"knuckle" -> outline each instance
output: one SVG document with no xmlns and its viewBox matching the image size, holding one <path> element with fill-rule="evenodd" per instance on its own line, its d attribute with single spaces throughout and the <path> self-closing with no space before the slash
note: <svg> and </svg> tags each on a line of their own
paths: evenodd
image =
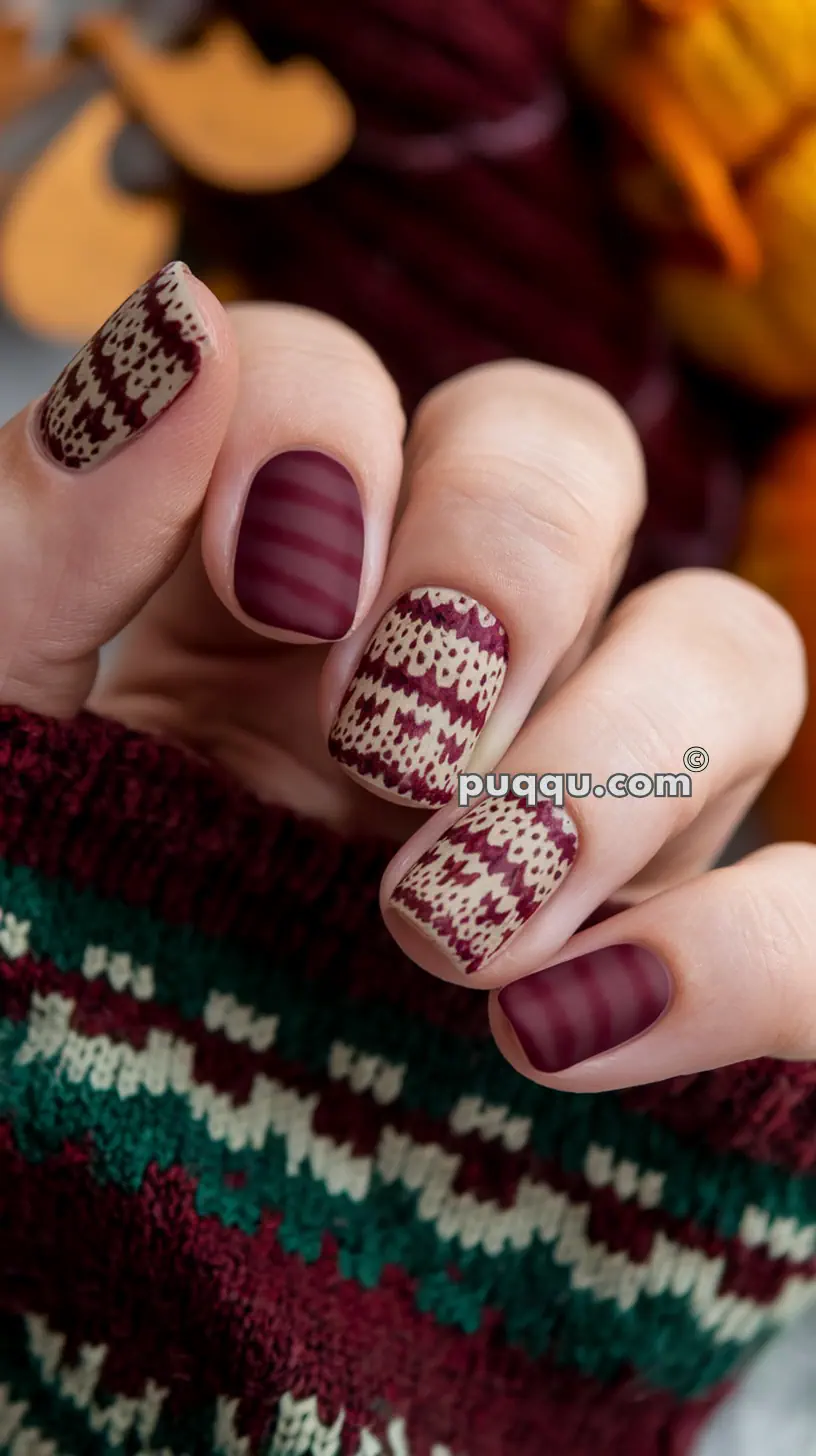
<svg viewBox="0 0 816 1456">
<path fill-rule="evenodd" d="M 684 751 L 688 745 L 688 737 L 677 714 L 667 713 L 661 695 L 621 694 L 618 685 L 607 683 L 581 687 L 580 708 L 583 732 L 591 742 L 615 745 L 615 768 L 653 776 L 681 770 Z M 709 780 L 702 774 L 693 799 L 671 799 L 672 812 L 680 816 L 698 814 L 706 802 Z"/>
<path fill-rule="evenodd" d="M 736 669 L 742 680 L 755 685 L 761 672 L 764 693 L 784 703 L 788 723 L 798 724 L 807 702 L 807 670 L 806 651 L 801 633 L 791 615 L 765 591 L 727 571 L 703 568 L 672 571 L 632 593 L 614 613 L 618 622 L 636 616 L 646 632 L 658 631 L 662 622 L 675 647 L 684 647 L 702 667 L 709 656 L 717 682 L 725 681 L 724 668 Z"/>
<path fill-rule="evenodd" d="M 645 506 L 645 473 L 639 440 L 631 422 L 613 398 L 592 380 L 535 363 L 511 359 L 477 367 L 443 383 L 426 396 L 414 417 L 413 462 L 420 465 L 431 455 L 466 454 L 468 468 L 488 455 L 495 459 L 494 488 L 498 485 L 502 499 L 525 497 L 531 514 L 538 520 L 551 515 L 559 525 L 561 510 L 577 513 L 584 542 L 597 538 L 618 540 L 634 531 Z"/>
<path fill-rule="evenodd" d="M 237 303 L 229 306 L 228 310 L 239 345 L 245 356 L 245 366 L 250 372 L 254 364 L 262 371 L 268 370 L 271 361 L 285 355 L 284 363 L 293 360 L 302 362 L 304 369 L 317 370 L 331 374 L 333 380 L 341 379 L 345 396 L 375 397 L 379 408 L 389 408 L 404 425 L 405 415 L 399 389 L 379 355 L 363 337 L 344 322 L 307 307 L 294 304 L 262 303 Z"/>
<path fill-rule="evenodd" d="M 582 614 L 596 591 L 601 547 L 592 540 L 597 527 L 588 517 L 580 500 L 558 490 L 544 491 L 535 467 L 520 456 L 509 465 L 506 458 L 481 457 L 428 465 L 413 482 L 414 494 L 431 493 L 437 520 L 448 517 L 452 536 L 464 550 L 483 556 L 487 545 L 492 554 L 492 568 L 522 600 L 540 599 L 542 586 L 555 596 L 570 592 Z M 509 472 L 515 485 L 511 492 L 506 486 Z"/>
<path fill-rule="evenodd" d="M 816 944 L 816 845 L 799 844 L 786 846 L 774 845 L 752 857 L 753 874 L 736 879 L 730 902 L 730 924 L 762 1004 L 774 1011 L 768 1022 L 767 1053 L 784 1058 L 816 1053 L 816 994 L 806 993 L 811 982 L 810 969 Z"/>
</svg>

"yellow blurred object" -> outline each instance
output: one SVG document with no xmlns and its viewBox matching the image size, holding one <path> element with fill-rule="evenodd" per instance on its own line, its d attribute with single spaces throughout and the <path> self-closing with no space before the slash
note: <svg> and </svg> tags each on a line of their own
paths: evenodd
<svg viewBox="0 0 816 1456">
<path fill-rule="evenodd" d="M 615 175 L 623 203 L 654 243 L 655 288 L 662 314 L 676 335 L 699 359 L 759 392 L 816 406 L 816 0 L 571 0 L 570 31 L 571 51 L 587 83 L 618 117 L 620 149 Z M 812 679 L 816 680 L 816 412 L 785 440 L 749 496 L 739 571 L 789 610 L 803 633 Z M 816 839 L 816 700 L 789 755 L 765 797 L 771 831 L 778 837 Z"/>
<path fill-rule="evenodd" d="M 215 20 L 199 43 L 187 50 L 162 52 L 147 46 L 127 19 L 114 15 L 89 18 L 78 30 L 80 40 L 105 65 L 123 96 L 179 165 L 211 185 L 240 192 L 268 192 L 306 185 L 336 164 L 349 148 L 354 134 L 354 112 L 344 92 L 317 60 L 300 56 L 279 65 L 270 65 L 252 44 L 243 30 L 229 20 Z"/>
<path fill-rule="evenodd" d="M 108 92 L 91 99 L 21 180 L 6 207 L 0 237 L 0 290 L 8 307 L 27 329 L 71 342 L 87 338 L 115 307 L 172 255 L 178 232 L 178 210 L 166 200 L 131 197 L 117 190 L 109 178 L 112 146 L 127 118 L 119 100 Z"/>
<path fill-rule="evenodd" d="M 747 508 L 743 545 L 738 565 L 742 575 L 767 591 L 789 611 L 802 631 L 810 665 L 816 664 L 816 591 L 814 587 L 814 548 L 816 544 L 816 415 L 809 417 L 783 441 L 776 454 L 755 485 Z M 778 839 L 813 839 L 816 832 L 816 698 L 812 700 L 791 752 L 765 794 L 765 811 L 770 827 Z"/>
<path fill-rule="evenodd" d="M 621 161 L 618 181 L 627 206 L 653 234 L 656 247 L 656 286 L 663 313 L 679 338 L 706 362 L 757 389 L 777 396 L 804 397 L 816 394 L 816 0 L 572 0 L 569 44 L 587 84 L 614 110 L 639 151 Z"/>
</svg>

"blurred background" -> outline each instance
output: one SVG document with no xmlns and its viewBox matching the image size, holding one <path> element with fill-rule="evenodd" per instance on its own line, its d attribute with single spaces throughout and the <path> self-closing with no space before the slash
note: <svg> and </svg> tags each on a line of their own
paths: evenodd
<svg viewBox="0 0 816 1456">
<path fill-rule="evenodd" d="M 770 21 L 777 51 L 798 60 L 763 105 L 730 52 L 696 65 L 693 35 L 676 59 L 687 109 L 666 122 L 665 97 L 619 22 L 628 5 L 692 16 L 699 0 L 446 0 L 241 0 L 218 6 L 197 0 L 0 0 L 0 421 L 46 389 L 74 351 L 123 298 L 172 256 L 183 256 L 223 300 L 278 297 L 326 310 L 358 329 L 382 353 L 410 408 L 429 387 L 463 367 L 508 355 L 525 355 L 593 376 L 625 405 L 641 436 L 649 470 L 650 504 L 625 586 L 681 565 L 732 565 L 775 593 L 796 615 L 811 645 L 816 639 L 812 560 L 816 533 L 816 433 L 809 410 L 816 391 L 816 155 L 816 5 L 798 0 L 783 36 L 774 4 L 746 9 L 767 50 Z M 815 1315 L 772 1347 L 703 1437 L 699 1456 L 816 1456 Z M 772 833 L 812 838 L 816 822 L 816 730 L 810 718 L 791 761 L 733 853 Z M 763 170 L 753 191 L 731 175 L 761 157 Z M 700 147 L 699 116 L 706 118 L 709 153 Z M 717 63 L 729 80 L 717 95 Z"/>
</svg>

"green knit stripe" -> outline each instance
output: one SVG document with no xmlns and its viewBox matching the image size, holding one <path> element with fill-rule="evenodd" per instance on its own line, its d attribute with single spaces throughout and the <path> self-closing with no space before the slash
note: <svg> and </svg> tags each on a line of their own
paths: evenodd
<svg viewBox="0 0 816 1456">
<path fill-rule="evenodd" d="M 407 1065 L 400 1097 L 403 1104 L 445 1122 L 460 1099 L 470 1094 L 532 1121 L 530 1144 L 543 1158 L 556 1160 L 569 1172 L 582 1172 L 590 1144 L 612 1147 L 616 1156 L 663 1177 L 660 1205 L 677 1218 L 690 1218 L 730 1238 L 736 1236 L 747 1204 L 764 1210 L 770 1218 L 787 1218 L 805 1226 L 816 1222 L 816 1180 L 757 1163 L 742 1154 L 714 1152 L 703 1145 L 688 1144 L 649 1117 L 625 1109 L 615 1094 L 573 1095 L 540 1089 L 518 1077 L 490 1043 L 477 1048 L 453 1032 L 408 1017 L 384 1002 L 318 998 L 297 965 L 271 962 L 266 953 L 205 936 L 191 928 L 164 925 L 142 910 L 75 891 L 64 883 L 0 861 L 0 907 L 31 925 L 26 934 L 32 953 L 66 971 L 78 971 L 89 946 L 104 946 L 150 968 L 155 997 L 188 1019 L 199 1018 L 214 988 L 263 1014 L 280 1014 L 276 1044 L 282 1056 L 319 1074 L 325 1071 L 331 1047 L 339 1039 L 364 1052 Z"/>
<path fill-rule="evenodd" d="M 342 1274 L 373 1288 L 388 1265 L 401 1267 L 417 1281 L 417 1304 L 442 1322 L 469 1332 L 479 1327 L 487 1309 L 501 1309 L 509 1341 L 535 1356 L 554 1350 L 557 1358 L 587 1374 L 610 1379 L 622 1364 L 633 1364 L 652 1385 L 691 1395 L 722 1379 L 750 1340 L 783 1322 L 801 1307 L 800 1281 L 794 1279 L 774 1306 L 718 1294 L 722 1263 L 663 1240 L 645 1268 L 588 1241 L 585 1208 L 545 1189 L 527 1236 L 493 1251 L 476 1216 L 456 1238 L 445 1236 L 449 1192 L 408 1157 L 394 1164 L 352 1158 L 310 1135 L 315 1101 L 267 1083 L 252 1115 L 240 1108 L 240 1126 L 225 1103 L 194 1082 L 187 1090 L 149 1090 L 143 1085 L 126 1097 L 118 1093 L 106 1038 L 65 1040 L 45 1018 L 35 1048 L 27 1025 L 0 1023 L 0 1060 L 8 1069 L 0 1083 L 0 1114 L 11 1117 L 22 1152 L 31 1159 L 92 1135 L 96 1176 L 126 1190 L 139 1189 L 149 1164 L 187 1169 L 195 1182 L 197 1211 L 252 1234 L 264 1209 L 282 1210 L 281 1245 L 309 1261 L 318 1258 L 326 1232 L 338 1242 Z M 135 1088 L 139 1082 L 132 1062 L 127 1074 Z M 596 1340 L 599 1319 L 603 1321 L 604 1341 Z M 442 1152 L 428 1144 L 421 1153 Z"/>
</svg>

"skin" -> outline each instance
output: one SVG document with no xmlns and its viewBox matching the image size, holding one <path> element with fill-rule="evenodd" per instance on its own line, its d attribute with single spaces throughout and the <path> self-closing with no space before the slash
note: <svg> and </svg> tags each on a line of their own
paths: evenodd
<svg viewBox="0 0 816 1456">
<path fill-rule="evenodd" d="M 685 748 L 704 744 L 711 758 L 690 799 L 583 799 L 567 805 L 580 833 L 580 855 L 564 886 L 467 985 L 491 992 L 488 1015 L 499 1047 L 521 1075 L 576 1092 L 620 1088 L 763 1055 L 805 1059 L 816 1055 L 816 848 L 806 844 L 774 845 L 725 870 L 709 868 L 792 741 L 806 703 L 805 655 L 791 619 L 767 596 L 724 572 L 671 572 L 607 612 L 644 507 L 644 471 L 634 431 L 612 400 L 586 380 L 522 361 L 486 366 L 453 379 L 426 397 L 407 434 L 396 388 L 366 343 L 335 321 L 295 308 L 255 305 L 224 311 L 201 284 L 194 284 L 216 345 L 194 382 L 168 413 L 115 457 L 79 479 L 47 461 L 36 440 L 34 404 L 0 431 L 0 699 L 40 713 L 69 716 L 85 706 L 143 730 L 167 735 L 227 767 L 254 792 L 348 833 L 387 834 L 396 848 L 382 884 L 383 915 L 394 938 L 426 973 L 464 982 L 442 952 L 387 905 L 393 886 L 462 810 L 452 805 L 432 816 L 368 791 L 338 768 L 325 748 L 330 723 L 371 632 L 392 600 L 412 587 L 438 583 L 468 593 L 499 617 L 511 642 L 510 670 L 469 768 L 542 774 L 558 766 L 591 773 L 680 771 Z M 357 616 L 348 637 L 333 646 L 247 624 L 233 594 L 232 564 L 246 489 L 261 462 L 295 447 L 323 450 L 348 466 L 360 488 L 366 520 L 366 554 Z M 663 958 L 674 987 L 671 1008 L 657 1025 L 628 1044 L 552 1077 L 534 1073 L 496 999 L 502 985 L 587 951 L 626 942 L 644 944 Z M 610 898 L 624 908 L 588 930 L 578 928 Z"/>
</svg>

